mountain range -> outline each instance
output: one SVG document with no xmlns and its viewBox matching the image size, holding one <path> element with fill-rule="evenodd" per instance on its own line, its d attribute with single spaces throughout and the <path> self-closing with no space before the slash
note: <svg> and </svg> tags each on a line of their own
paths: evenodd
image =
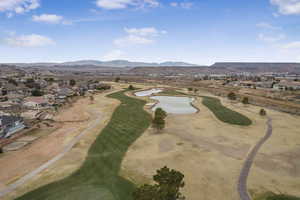
<svg viewBox="0 0 300 200">
<path fill-rule="evenodd" d="M 46 66 L 44 67 L 59 66 L 68 67 L 68 66 L 72 67 L 73 66 L 87 66 L 108 67 L 155 67 L 172 66 L 185 67 L 196 66 L 196 65 L 188 63 L 182 62 L 175 62 L 171 61 L 159 63 L 152 62 L 154 63 L 140 62 L 133 62 L 126 60 L 116 60 L 108 61 L 88 60 L 78 60 L 80 61 L 75 61 L 59 63 L 4 63 L 7 65 L 13 65 L 21 67 L 41 67 Z"/>
</svg>

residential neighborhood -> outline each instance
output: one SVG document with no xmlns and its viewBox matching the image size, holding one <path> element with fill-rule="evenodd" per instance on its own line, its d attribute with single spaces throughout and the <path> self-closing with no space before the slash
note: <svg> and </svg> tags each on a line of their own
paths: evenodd
<svg viewBox="0 0 300 200">
<path fill-rule="evenodd" d="M 77 84 L 76 80 L 72 79 L 68 80 L 63 80 L 52 77 L 46 77 L 39 73 L 29 72 L 31 73 L 18 72 L 11 71 L 14 73 L 1 74 L 0 81 L 0 143 L 9 138 L 13 137 L 24 129 L 29 128 L 44 120 L 51 120 L 53 117 L 59 110 L 73 101 L 81 97 L 93 95 L 95 93 L 111 88 L 111 86 L 97 81 L 90 81 L 92 80 L 85 81 L 79 80 L 80 84 Z"/>
</svg>

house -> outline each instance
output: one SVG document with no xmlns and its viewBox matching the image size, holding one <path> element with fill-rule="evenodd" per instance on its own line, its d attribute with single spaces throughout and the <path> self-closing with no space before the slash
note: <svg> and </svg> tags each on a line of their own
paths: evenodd
<svg viewBox="0 0 300 200">
<path fill-rule="evenodd" d="M 59 90 L 58 88 L 57 95 L 58 96 L 63 96 L 70 97 L 74 95 L 75 93 L 72 89 L 66 88 L 60 88 Z"/>
<path fill-rule="evenodd" d="M 4 116 L 0 116 L 0 138 L 8 138 L 17 132 L 24 129 L 25 127 L 23 120 L 21 117 L 9 116 L 2 115 Z"/>
<path fill-rule="evenodd" d="M 300 90 L 300 82 L 292 81 L 282 81 L 279 83 L 274 85 L 273 88 L 276 90 L 283 90 L 281 91 L 288 90 Z"/>
<path fill-rule="evenodd" d="M 257 88 L 272 88 L 274 84 L 274 82 L 270 81 L 265 81 L 261 82 L 256 82 L 255 85 Z"/>
<path fill-rule="evenodd" d="M 49 104 L 48 105 L 48 100 L 42 96 L 43 97 L 28 97 L 24 99 L 24 101 L 23 105 L 28 108 L 31 109 L 37 110 L 47 108 Z"/>
</svg>

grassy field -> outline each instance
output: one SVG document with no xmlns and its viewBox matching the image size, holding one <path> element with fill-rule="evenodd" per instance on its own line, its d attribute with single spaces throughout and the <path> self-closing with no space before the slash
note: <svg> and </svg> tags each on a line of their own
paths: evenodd
<svg viewBox="0 0 300 200">
<path fill-rule="evenodd" d="M 159 95 L 170 96 L 180 96 L 184 95 L 185 97 L 186 94 L 182 92 L 176 91 L 178 90 L 170 89 L 165 89 L 161 92 L 157 94 Z"/>
<path fill-rule="evenodd" d="M 207 97 L 203 96 L 203 104 L 211 110 L 219 120 L 223 121 L 223 122 L 235 125 L 246 126 L 248 126 L 252 124 L 252 121 L 247 117 L 239 113 L 227 108 L 222 105 L 219 99 L 211 97 Z"/>
<path fill-rule="evenodd" d="M 132 192 L 135 188 L 135 185 L 129 181 L 119 176 L 119 172 L 122 160 L 129 147 L 150 125 L 151 117 L 143 108 L 146 102 L 126 96 L 123 91 L 112 94 L 108 97 L 118 99 L 121 103 L 114 113 L 110 122 L 102 131 L 90 149 L 87 157 L 82 167 L 72 175 L 60 181 L 52 183 L 17 198 L 19 200 L 83 200 L 130 200 Z"/>
</svg>

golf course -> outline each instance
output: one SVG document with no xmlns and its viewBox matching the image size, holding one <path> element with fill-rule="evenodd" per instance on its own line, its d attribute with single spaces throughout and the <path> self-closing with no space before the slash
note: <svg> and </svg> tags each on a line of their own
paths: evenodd
<svg viewBox="0 0 300 200">
<path fill-rule="evenodd" d="M 252 124 L 252 121 L 247 117 L 224 106 L 222 104 L 219 99 L 213 97 L 209 97 L 203 96 L 203 101 L 202 103 L 213 112 L 216 117 L 221 121 L 229 124 L 236 125 L 244 126 L 248 126 Z"/>
<path fill-rule="evenodd" d="M 151 117 L 143 108 L 146 102 L 144 101 L 129 97 L 124 94 L 127 90 L 115 93 L 108 96 L 109 97 L 119 100 L 121 103 L 114 113 L 110 121 L 100 134 L 89 150 L 87 158 L 81 168 L 68 177 L 59 181 L 50 184 L 28 193 L 16 199 L 19 200 L 61 200 L 59 199 L 70 200 L 83 199 L 87 200 L 91 199 L 112 200 L 127 200 L 132 199 L 131 195 L 135 188 L 135 185 L 129 181 L 119 176 L 119 172 L 122 160 L 129 147 L 150 125 Z"/>
</svg>

